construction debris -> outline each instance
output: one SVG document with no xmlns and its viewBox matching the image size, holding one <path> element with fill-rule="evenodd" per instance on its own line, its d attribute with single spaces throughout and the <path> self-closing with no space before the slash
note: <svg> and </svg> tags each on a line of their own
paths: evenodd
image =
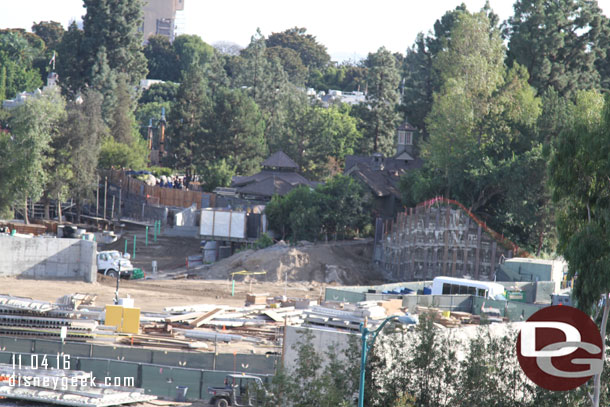
<svg viewBox="0 0 610 407">
<path fill-rule="evenodd" d="M 54 369 L 49 370 L 43 369 L 33 369 L 27 368 L 15 369 L 13 365 L 0 363 L 0 397 L 69 406 L 100 407 L 110 406 L 154 400 L 156 396 L 146 395 L 142 389 L 112 386 L 96 383 L 91 383 L 92 373 L 81 371 Z"/>
</svg>

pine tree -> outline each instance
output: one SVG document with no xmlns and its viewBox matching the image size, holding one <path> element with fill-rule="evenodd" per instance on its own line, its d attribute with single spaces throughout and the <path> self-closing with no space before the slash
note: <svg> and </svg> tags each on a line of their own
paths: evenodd
<svg viewBox="0 0 610 407">
<path fill-rule="evenodd" d="M 137 85 L 141 79 L 145 78 L 147 71 L 147 62 L 142 50 L 142 36 L 138 29 L 142 22 L 142 0 L 83 0 L 87 11 L 83 19 L 84 36 L 82 45 L 82 49 L 86 56 L 84 63 L 87 68 L 84 72 L 90 72 L 91 68 L 95 63 L 100 48 L 104 47 L 107 54 L 109 69 L 127 75 L 127 83 L 131 85 Z M 90 83 L 95 79 L 89 75 L 86 82 Z"/>
<path fill-rule="evenodd" d="M 562 96 L 569 96 L 579 89 L 600 89 L 600 78 L 595 66 L 596 62 L 603 60 L 606 55 L 606 48 L 600 43 L 608 22 L 595 2 L 583 0 L 561 0 L 557 1 L 535 0 L 518 0 L 514 6 L 515 12 L 513 17 L 509 18 L 505 34 L 510 40 L 508 44 L 508 63 L 517 62 L 526 67 L 530 75 L 529 83 L 542 93 L 549 87 L 553 88 Z"/>
<path fill-rule="evenodd" d="M 365 134 L 372 146 L 372 151 L 379 152 L 389 156 L 394 154 L 394 135 L 398 117 L 396 111 L 399 98 L 398 86 L 400 78 L 395 59 L 391 52 L 382 46 L 376 53 L 369 54 L 366 61 L 367 70 L 367 102 L 370 109 L 370 115 Z"/>
</svg>

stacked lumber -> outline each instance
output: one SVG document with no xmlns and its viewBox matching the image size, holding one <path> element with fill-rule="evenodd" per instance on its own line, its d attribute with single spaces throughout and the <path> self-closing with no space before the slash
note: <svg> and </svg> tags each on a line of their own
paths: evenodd
<svg viewBox="0 0 610 407">
<path fill-rule="evenodd" d="M 431 315 L 433 316 L 435 323 L 447 328 L 453 328 L 458 327 L 462 324 L 462 319 L 458 317 L 453 317 L 453 312 L 445 311 L 435 308 L 430 308 L 426 307 L 416 306 L 416 311 L 418 314 Z"/>
</svg>

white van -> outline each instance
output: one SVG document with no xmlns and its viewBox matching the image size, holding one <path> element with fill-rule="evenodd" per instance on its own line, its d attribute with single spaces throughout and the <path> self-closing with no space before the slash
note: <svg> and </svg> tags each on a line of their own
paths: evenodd
<svg viewBox="0 0 610 407">
<path fill-rule="evenodd" d="M 472 295 L 486 298 L 497 299 L 505 299 L 504 296 L 505 288 L 500 284 L 492 282 L 472 280 L 452 277 L 435 277 L 433 282 L 431 295 L 448 295 L 457 294 Z"/>
</svg>

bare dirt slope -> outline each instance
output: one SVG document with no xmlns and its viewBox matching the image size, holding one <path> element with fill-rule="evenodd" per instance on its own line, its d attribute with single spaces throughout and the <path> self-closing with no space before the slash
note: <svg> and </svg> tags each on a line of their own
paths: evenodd
<svg viewBox="0 0 610 407">
<path fill-rule="evenodd" d="M 208 267 L 204 267 L 200 275 L 204 278 L 218 279 L 229 278 L 231 273 L 244 270 L 250 272 L 264 272 L 267 274 L 247 276 L 245 280 L 253 279 L 257 281 L 283 281 L 287 278 L 290 282 L 308 282 L 331 283 L 353 285 L 370 283 L 378 280 L 379 276 L 374 272 L 371 264 L 373 245 L 372 240 L 357 240 L 314 244 L 308 243 L 291 246 L 281 242 L 265 249 L 257 250 L 248 250 L 237 253 Z"/>
</svg>

